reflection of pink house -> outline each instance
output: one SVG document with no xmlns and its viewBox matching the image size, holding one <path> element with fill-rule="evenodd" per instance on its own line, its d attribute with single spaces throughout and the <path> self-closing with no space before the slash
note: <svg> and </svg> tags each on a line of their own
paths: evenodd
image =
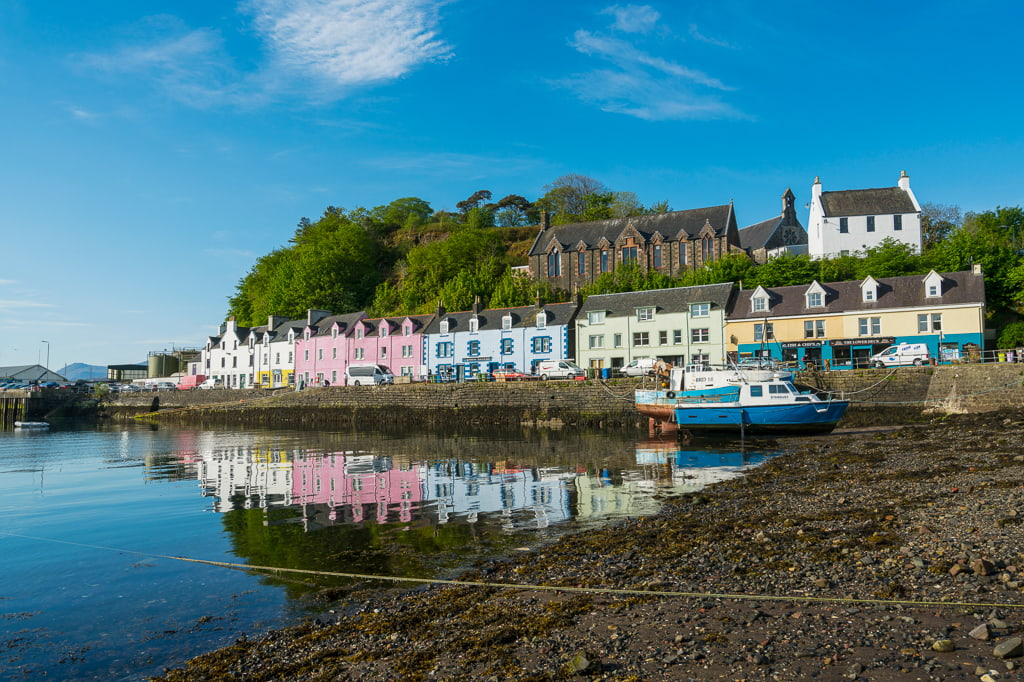
<svg viewBox="0 0 1024 682">
<path fill-rule="evenodd" d="M 425 378 L 423 373 L 424 361 L 423 332 L 429 322 L 433 319 L 434 315 L 419 315 L 400 318 L 364 318 L 355 322 L 349 332 L 349 363 L 353 365 L 378 364 L 389 367 L 396 376 L 407 376 L 415 381 Z"/>
<path fill-rule="evenodd" d="M 301 380 L 304 386 L 321 385 L 328 381 L 332 385 L 340 385 L 343 381 L 349 353 L 348 344 L 348 334 L 352 329 L 352 325 L 365 316 L 365 311 L 338 315 L 329 315 L 305 326 L 295 340 L 295 376 L 296 385 Z"/>
<path fill-rule="evenodd" d="M 408 470 L 389 469 L 379 472 L 379 465 L 384 461 L 370 456 L 354 456 L 340 453 L 294 459 L 292 471 L 292 504 L 325 504 L 333 510 L 340 507 L 350 507 L 354 522 L 364 521 L 366 506 L 374 507 L 377 522 L 387 522 L 390 511 L 397 508 L 399 522 L 412 521 L 412 509 L 423 500 L 419 464 Z"/>
</svg>

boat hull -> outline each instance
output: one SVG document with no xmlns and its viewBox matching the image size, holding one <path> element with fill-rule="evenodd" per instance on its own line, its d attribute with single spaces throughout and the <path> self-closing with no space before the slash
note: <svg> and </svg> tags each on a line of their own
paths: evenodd
<svg viewBox="0 0 1024 682">
<path fill-rule="evenodd" d="M 845 401 L 826 402 L 803 402 L 791 404 L 759 405 L 742 406 L 736 403 L 702 403 L 676 406 L 674 413 L 675 420 L 679 427 L 696 431 L 709 431 L 742 433 L 788 433 L 792 434 L 815 433 L 827 433 L 833 430 L 850 404 Z"/>
</svg>

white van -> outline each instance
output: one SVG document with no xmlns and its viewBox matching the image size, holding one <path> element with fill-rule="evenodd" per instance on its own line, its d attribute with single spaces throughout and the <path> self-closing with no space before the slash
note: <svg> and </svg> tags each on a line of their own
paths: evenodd
<svg viewBox="0 0 1024 682">
<path fill-rule="evenodd" d="M 918 366 L 929 363 L 929 354 L 927 345 L 922 343 L 900 343 L 888 347 L 876 354 L 871 356 L 871 363 L 875 368 L 889 367 L 912 364 Z"/>
<path fill-rule="evenodd" d="M 639 358 L 620 368 L 621 375 L 635 377 L 654 375 L 654 367 L 656 362 L 656 358 Z"/>
<path fill-rule="evenodd" d="M 585 371 L 570 360 L 542 360 L 537 367 L 536 372 L 543 380 L 565 378 L 577 378 L 585 376 Z"/>
<path fill-rule="evenodd" d="M 346 385 L 352 386 L 389 384 L 393 384 L 394 380 L 394 376 L 390 369 L 382 365 L 373 364 L 371 365 L 356 365 L 347 367 L 345 373 L 345 379 Z"/>
</svg>

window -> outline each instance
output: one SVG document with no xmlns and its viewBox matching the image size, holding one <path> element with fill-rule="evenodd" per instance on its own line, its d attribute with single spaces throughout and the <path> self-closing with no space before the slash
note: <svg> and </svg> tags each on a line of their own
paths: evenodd
<svg viewBox="0 0 1024 682">
<path fill-rule="evenodd" d="M 603 324 L 605 321 L 606 311 L 594 311 L 588 313 L 588 323 L 592 325 L 597 324 Z"/>
<path fill-rule="evenodd" d="M 660 268 L 663 266 L 662 260 L 662 245 L 660 244 L 653 245 L 652 253 L 653 267 Z"/>
<path fill-rule="evenodd" d="M 602 250 L 600 254 L 600 268 L 601 272 L 608 272 L 610 263 L 609 254 L 608 250 Z"/>
<path fill-rule="evenodd" d="M 387 359 L 387 347 L 383 346 L 379 348 L 379 356 L 381 360 Z"/>
<path fill-rule="evenodd" d="M 331 383 L 333 384 L 337 384 L 337 370 L 332 370 L 331 377 Z M 335 479 L 331 479 L 331 482 L 333 486 L 334 480 Z"/>
<path fill-rule="evenodd" d="M 710 303 L 700 303 L 690 305 L 690 311 L 691 317 L 698 318 L 709 317 L 710 313 Z"/>
<path fill-rule="evenodd" d="M 893 227 L 894 231 L 902 231 L 902 215 L 893 215 Z"/>
<path fill-rule="evenodd" d="M 708 262 L 714 260 L 714 240 L 712 236 L 706 235 L 702 240 L 702 256 L 703 262 Z"/>
<path fill-rule="evenodd" d="M 382 322 L 379 329 L 379 337 L 384 338 L 388 337 L 389 333 L 389 327 L 387 322 Z"/>
<path fill-rule="evenodd" d="M 928 286 L 927 295 L 929 297 L 939 297 L 939 288 L 937 284 L 931 284 Z"/>
<path fill-rule="evenodd" d="M 310 350 L 306 349 L 304 351 L 304 361 L 308 362 L 309 360 L 309 351 Z"/>
<path fill-rule="evenodd" d="M 288 360 L 287 362 L 290 366 L 293 362 L 293 352 L 289 350 L 288 355 Z"/>
<path fill-rule="evenodd" d="M 659 332 L 659 345 L 668 345 L 668 330 L 663 330 Z"/>
<path fill-rule="evenodd" d="M 450 325 L 449 324 L 449 320 L 445 319 L 440 322 L 440 334 L 448 334 Z"/>
<path fill-rule="evenodd" d="M 584 275 L 586 272 L 586 251 L 579 251 L 577 255 L 577 273 L 580 275 Z"/>
<path fill-rule="evenodd" d="M 442 358 L 448 358 L 453 356 L 454 352 L 454 342 L 439 342 L 436 346 L 437 357 Z"/>
<path fill-rule="evenodd" d="M 278 352 L 279 353 L 275 353 L 275 361 L 274 359 L 275 364 L 280 364 L 280 353 Z"/>
<path fill-rule="evenodd" d="M 867 232 L 875 232 L 875 216 L 866 216 L 867 226 Z"/>
<path fill-rule="evenodd" d="M 749 388 L 751 397 L 763 397 L 763 387 L 759 385 L 751 385 Z"/>
<path fill-rule="evenodd" d="M 549 353 L 551 352 L 551 337 L 534 337 L 531 341 L 532 352 L 536 354 Z"/>
<path fill-rule="evenodd" d="M 332 359 L 337 359 L 337 349 L 336 347 L 332 347 Z"/>
<path fill-rule="evenodd" d="M 754 342 L 761 342 L 769 340 L 774 340 L 774 328 L 773 323 L 756 323 L 754 326 Z"/>
<path fill-rule="evenodd" d="M 644 307 L 637 309 L 637 319 L 639 322 L 650 321 L 654 319 L 655 309 L 654 307 Z"/>
<path fill-rule="evenodd" d="M 709 338 L 709 328 L 695 328 L 691 330 L 691 342 L 696 343 L 708 342 Z"/>
<path fill-rule="evenodd" d="M 593 349 L 598 348 L 604 348 L 604 335 L 590 335 L 588 340 L 589 342 L 589 348 Z"/>
<path fill-rule="evenodd" d="M 322 361 L 323 359 L 323 349 L 318 349 L 318 360 Z"/>
<path fill-rule="evenodd" d="M 681 266 L 686 265 L 688 261 L 687 250 L 687 243 L 685 240 L 679 242 L 679 262 Z"/>
<path fill-rule="evenodd" d="M 477 333 L 479 330 L 479 320 L 476 316 L 469 319 L 469 333 Z"/>
<path fill-rule="evenodd" d="M 502 317 L 502 330 L 510 330 L 512 327 L 512 316 L 509 314 L 507 314 Z"/>
<path fill-rule="evenodd" d="M 555 248 L 548 256 L 548 277 L 555 277 L 560 276 L 560 252 Z"/>
<path fill-rule="evenodd" d="M 337 327 L 333 327 L 335 328 L 332 328 L 332 339 L 336 339 L 338 335 L 338 331 Z"/>
<path fill-rule="evenodd" d="M 823 294 L 820 292 L 811 292 L 806 295 L 807 307 L 823 307 Z"/>
<path fill-rule="evenodd" d="M 500 351 L 502 355 L 511 355 L 513 351 L 514 344 L 512 339 L 506 339 L 501 339 L 500 347 Z"/>
<path fill-rule="evenodd" d="M 617 333 L 613 335 L 613 341 L 614 347 L 618 348 L 623 346 L 623 339 L 621 333 Z"/>
<path fill-rule="evenodd" d="M 757 296 L 752 298 L 752 310 L 755 312 L 762 312 L 767 311 L 768 307 L 768 301 L 766 297 L 761 296 Z"/>
<path fill-rule="evenodd" d="M 868 318 L 858 318 L 858 334 L 861 336 L 875 336 L 880 335 L 881 332 L 880 317 L 872 317 Z"/>
<path fill-rule="evenodd" d="M 537 329 L 542 329 L 546 328 L 547 314 L 545 311 L 541 311 L 536 315 L 535 325 Z"/>
<path fill-rule="evenodd" d="M 406 336 L 411 336 L 412 334 L 412 325 L 405 325 L 403 328 L 403 335 Z"/>
<path fill-rule="evenodd" d="M 848 257 L 850 255 L 850 251 L 848 250 L 841 250 L 840 252 L 840 256 L 844 257 Z"/>
<path fill-rule="evenodd" d="M 413 345 L 402 345 L 402 358 L 409 358 L 413 357 Z"/>
<path fill-rule="evenodd" d="M 922 333 L 933 332 L 942 332 L 942 317 L 941 313 L 935 313 L 931 314 L 918 314 L 918 331 Z"/>
<path fill-rule="evenodd" d="M 825 335 L 825 320 L 808 320 L 804 322 L 804 338 L 823 338 Z"/>
<path fill-rule="evenodd" d="M 849 232 L 848 218 L 842 216 L 839 220 L 839 231 L 841 234 L 845 234 Z"/>
<path fill-rule="evenodd" d="M 678 329 L 673 331 L 673 344 L 677 345 L 682 343 L 682 330 Z"/>
<path fill-rule="evenodd" d="M 359 326 L 359 327 L 357 327 L 355 331 L 356 331 L 355 335 L 356 339 L 360 339 L 364 338 L 365 329 L 361 326 Z"/>
<path fill-rule="evenodd" d="M 648 332 L 633 332 L 633 346 L 648 346 L 650 345 Z"/>
<path fill-rule="evenodd" d="M 704 353 L 695 353 L 691 355 L 690 363 L 698 365 L 705 365 L 710 362 L 710 358 L 708 354 Z"/>
<path fill-rule="evenodd" d="M 871 288 L 866 288 L 864 291 L 864 301 L 870 302 L 875 300 L 875 290 Z"/>
<path fill-rule="evenodd" d="M 476 357 L 480 356 L 480 349 L 481 345 L 479 340 L 474 340 L 468 342 L 467 347 L 467 355 L 472 357 Z"/>
<path fill-rule="evenodd" d="M 629 247 L 624 247 L 621 251 L 621 258 L 623 265 L 633 263 L 637 261 L 638 250 L 636 246 L 631 246 Z"/>
<path fill-rule="evenodd" d="M 354 352 L 354 360 L 363 360 L 365 356 L 365 348 L 356 348 Z"/>
</svg>

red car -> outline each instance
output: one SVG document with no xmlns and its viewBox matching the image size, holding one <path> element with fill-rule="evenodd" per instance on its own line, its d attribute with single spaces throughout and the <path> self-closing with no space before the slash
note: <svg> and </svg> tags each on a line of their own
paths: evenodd
<svg viewBox="0 0 1024 682">
<path fill-rule="evenodd" d="M 530 375 L 514 369 L 497 369 L 492 372 L 492 376 L 495 381 L 508 381 L 525 380 L 534 378 Z"/>
</svg>

